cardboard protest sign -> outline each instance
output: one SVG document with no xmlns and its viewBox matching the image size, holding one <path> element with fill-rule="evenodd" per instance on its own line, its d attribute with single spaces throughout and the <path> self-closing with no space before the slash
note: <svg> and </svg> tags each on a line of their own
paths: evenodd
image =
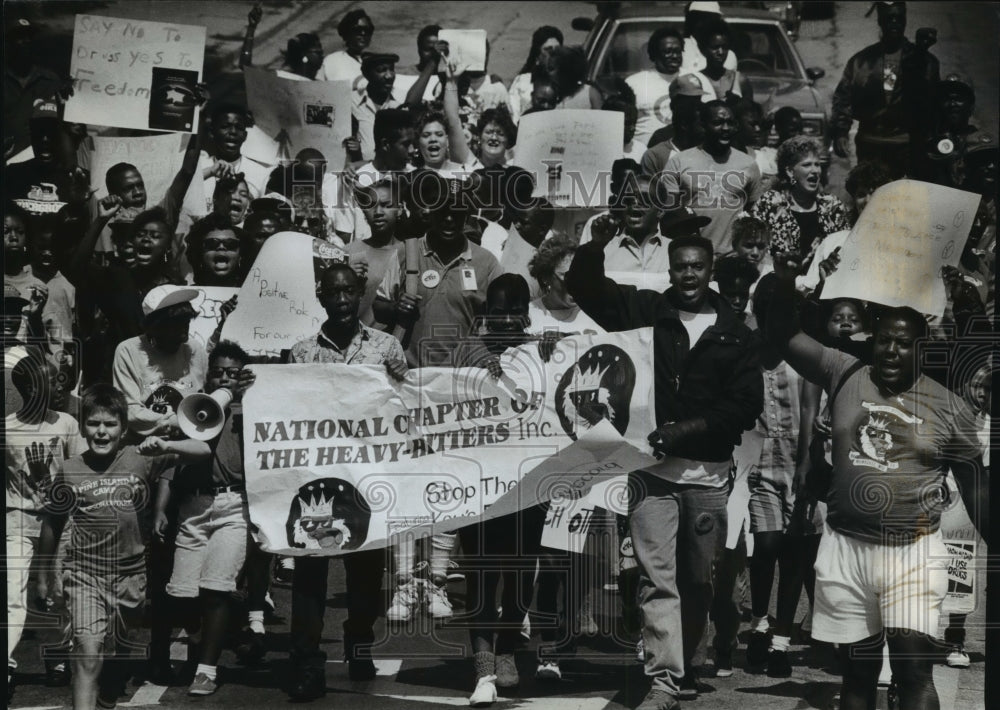
<svg viewBox="0 0 1000 710">
<path fill-rule="evenodd" d="M 128 128 L 192 132 L 197 130 L 197 96 L 193 88 L 200 80 L 204 57 L 206 33 L 205 27 L 79 14 L 75 21 L 71 75 L 74 80 L 75 91 L 66 104 L 65 121 Z M 154 84 L 154 70 L 158 78 Z"/>
<path fill-rule="evenodd" d="M 478 29 L 470 30 L 455 30 L 443 29 L 438 32 L 438 41 L 447 42 L 449 47 L 448 58 L 458 69 L 466 71 L 486 71 L 486 55 L 487 31 Z"/>
<path fill-rule="evenodd" d="M 614 161 L 621 157 L 624 134 L 624 118 L 621 112 L 575 109 L 531 113 L 521 118 L 513 163 L 535 175 L 535 196 L 545 196 L 558 207 L 606 207 L 610 197 L 610 168 Z"/>
<path fill-rule="evenodd" d="M 358 549 L 384 546 L 399 532 L 418 536 L 456 529 L 483 519 L 504 515 L 549 499 L 568 500 L 581 497 L 602 480 L 651 463 L 646 436 L 654 428 L 651 328 L 626 332 L 563 339 L 548 362 L 542 362 L 534 343 L 504 353 L 500 361 L 506 375 L 496 382 L 484 368 L 429 368 L 413 370 L 402 384 L 390 379 L 383 366 L 311 364 L 254 366 L 257 380 L 244 399 L 244 434 L 247 488 L 251 519 L 259 528 L 264 549 L 282 554 L 336 555 Z M 602 427 L 589 405 L 599 406 L 609 421 Z"/>
<path fill-rule="evenodd" d="M 171 291 L 184 288 L 190 288 L 199 291 L 201 295 L 190 303 L 197 313 L 196 318 L 191 322 L 189 334 L 189 341 L 198 343 L 204 347 L 220 323 L 222 314 L 221 309 L 224 303 L 237 294 L 239 289 L 230 287 L 190 286 L 179 286 L 173 287 L 167 286 Z"/>
<path fill-rule="evenodd" d="M 980 201 L 979 195 L 943 186 L 912 180 L 898 180 L 876 190 L 841 248 L 839 268 L 826 280 L 822 294 L 823 299 L 843 297 L 857 298 L 889 306 L 909 306 L 922 313 L 941 316 L 946 307 L 946 295 L 940 268 L 957 264 L 964 247 Z"/>
<path fill-rule="evenodd" d="M 327 317 L 315 294 L 318 275 L 326 261 L 348 261 L 345 253 L 340 249 L 307 235 L 294 232 L 279 232 L 266 240 L 238 294 L 238 306 L 224 324 L 222 338 L 236 342 L 252 356 L 280 357 L 282 350 L 290 349 L 296 342 L 315 334 Z"/>
<path fill-rule="evenodd" d="M 948 613 L 972 613 L 976 608 L 976 569 L 974 563 L 977 550 L 977 541 L 970 539 L 950 539 L 946 536 L 944 543 L 950 556 L 947 568 L 948 588 L 945 599 L 942 605 L 942 610 Z"/>
<path fill-rule="evenodd" d="M 256 125 L 270 138 L 278 143 L 283 157 L 293 158 L 303 148 L 315 148 L 321 152 L 333 169 L 343 165 L 345 154 L 342 141 L 351 135 L 351 84 L 347 81 L 295 81 L 278 77 L 272 72 L 257 67 L 246 67 L 244 71 L 248 107 L 253 114 Z"/>
</svg>

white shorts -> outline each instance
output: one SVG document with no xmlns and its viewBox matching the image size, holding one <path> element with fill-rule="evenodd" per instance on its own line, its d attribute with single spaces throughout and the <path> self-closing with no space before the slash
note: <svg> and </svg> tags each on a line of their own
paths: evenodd
<svg viewBox="0 0 1000 710">
<path fill-rule="evenodd" d="M 933 637 L 938 634 L 938 620 L 947 589 L 947 567 L 949 556 L 940 531 L 922 537 L 908 545 L 894 546 L 864 542 L 839 533 L 826 524 L 815 563 L 816 579 L 812 637 L 821 641 L 848 644 L 873 636 L 888 628 L 913 630 Z"/>
</svg>

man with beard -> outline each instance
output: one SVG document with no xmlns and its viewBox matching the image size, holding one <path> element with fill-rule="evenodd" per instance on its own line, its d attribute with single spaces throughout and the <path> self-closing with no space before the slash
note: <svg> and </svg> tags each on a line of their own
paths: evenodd
<svg viewBox="0 0 1000 710">
<path fill-rule="evenodd" d="M 927 51 L 936 40 L 936 30 L 918 29 L 916 45 L 905 38 L 906 18 L 906 2 L 874 2 L 881 35 L 880 41 L 861 50 L 848 61 L 832 99 L 832 119 L 833 149 L 839 157 L 846 158 L 848 154 L 848 138 L 854 119 L 859 122 L 856 143 L 858 161 L 880 160 L 896 169 L 898 177 L 910 169 L 911 143 L 920 151 L 926 136 L 925 119 L 933 114 L 933 108 L 927 101 L 939 79 L 939 61 Z"/>
<path fill-rule="evenodd" d="M 142 301 L 144 333 L 120 343 L 115 352 L 112 368 L 114 387 L 125 395 L 128 406 L 128 427 L 137 435 L 175 438 L 179 435 L 176 408 L 171 400 L 179 397 L 166 397 L 166 387 L 175 389 L 182 395 L 198 391 L 204 383 L 208 365 L 207 354 L 200 344 L 189 341 L 190 322 L 197 316 L 190 302 L 198 296 L 198 290 L 161 286 L 151 290 Z"/>
<path fill-rule="evenodd" d="M 711 224 L 705 229 L 704 236 L 711 241 L 718 256 L 731 252 L 731 224 L 739 213 L 747 209 L 758 198 L 761 191 L 761 174 L 754 158 L 732 146 L 737 130 L 734 111 L 723 101 L 716 100 L 701 104 L 700 116 L 704 134 L 701 145 L 671 154 L 664 171 L 656 177 L 662 182 L 667 195 L 666 207 L 689 206 L 696 214 L 711 218 Z"/>
<path fill-rule="evenodd" d="M 926 318 L 909 307 L 885 308 L 875 326 L 872 365 L 859 366 L 857 358 L 822 345 L 799 330 L 794 317 L 794 280 L 799 265 L 785 254 L 775 257 L 775 273 L 780 281 L 770 304 L 767 334 L 792 366 L 809 380 L 839 393 L 832 408 L 832 471 L 827 491 L 828 514 L 817 557 L 812 638 L 840 645 L 842 677 L 840 707 L 844 710 L 874 709 L 883 645 L 888 642 L 889 656 L 902 707 L 921 710 L 939 707 L 932 670 L 941 652 L 935 640 L 941 607 L 947 588 L 947 551 L 940 532 L 941 513 L 947 505 L 945 477 L 951 469 L 970 518 L 984 537 L 988 536 L 988 493 L 974 414 L 961 399 L 922 373 L 917 343 L 928 338 Z"/>
<path fill-rule="evenodd" d="M 763 407 L 763 385 L 752 334 L 720 296 L 709 290 L 713 259 L 712 243 L 698 235 L 679 236 L 668 245 L 671 287 L 662 293 L 619 285 L 604 275 L 604 247 L 609 238 L 595 231 L 594 241 L 578 248 L 565 280 L 568 291 L 584 311 L 609 332 L 645 327 L 654 328 L 655 396 L 656 421 L 663 422 L 648 438 L 661 463 L 634 474 L 629 489 L 637 492 L 629 502 L 631 538 L 640 567 L 639 602 L 642 609 L 646 675 L 651 677 L 652 687 L 639 710 L 676 710 L 679 698 L 696 698 L 699 690 L 691 663 L 705 628 L 713 593 L 712 564 L 726 541 L 726 508 L 733 449 L 745 430 L 752 428 Z"/>
<path fill-rule="evenodd" d="M 399 380 L 406 378 L 407 368 L 400 343 L 391 335 L 369 328 L 359 321 L 359 310 L 364 291 L 363 279 L 347 264 L 335 263 L 323 273 L 316 294 L 328 317 L 316 335 L 299 342 L 292 348 L 289 361 L 293 363 L 327 363 L 384 365 L 389 375 Z M 301 702 L 325 696 L 325 674 L 326 654 L 320 649 L 326 605 L 329 557 L 297 557 L 292 585 L 292 615 L 290 627 L 290 655 L 295 672 L 289 691 L 291 700 Z M 342 555 L 346 576 L 348 618 L 344 623 L 344 647 L 350 679 L 358 681 L 374 679 L 376 670 L 371 658 L 371 645 L 374 641 L 373 626 L 377 618 L 382 596 L 381 585 L 385 554 L 382 548 Z"/>
</svg>

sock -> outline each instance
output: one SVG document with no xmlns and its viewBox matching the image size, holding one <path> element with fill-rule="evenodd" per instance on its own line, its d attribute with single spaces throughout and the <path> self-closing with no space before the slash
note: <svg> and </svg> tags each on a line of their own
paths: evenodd
<svg viewBox="0 0 1000 710">
<path fill-rule="evenodd" d="M 769 629 L 769 623 L 766 615 L 762 617 L 753 616 L 750 625 L 750 631 L 753 632 L 766 633 Z"/>
<path fill-rule="evenodd" d="M 196 670 L 195 675 L 202 673 L 212 680 L 216 680 L 216 666 L 213 666 L 199 663 Z"/>
<path fill-rule="evenodd" d="M 248 615 L 249 625 L 252 632 L 259 634 L 265 634 L 265 629 L 263 624 L 264 610 L 256 610 L 254 611 L 250 611 Z"/>
<path fill-rule="evenodd" d="M 284 569 L 289 570 L 293 570 L 295 567 L 295 561 L 294 557 L 283 557 L 280 561 L 280 566 Z"/>
<path fill-rule="evenodd" d="M 790 636 L 784 636 L 774 635 L 771 641 L 770 650 L 775 651 L 782 651 L 787 652 L 790 645 Z"/>
<path fill-rule="evenodd" d="M 416 552 L 415 547 L 415 539 L 408 537 L 399 541 L 393 551 L 395 564 L 397 581 L 402 584 L 410 580 L 412 577 L 414 570 Z"/>
<path fill-rule="evenodd" d="M 439 585 L 444 583 L 447 579 L 448 567 L 451 551 L 454 547 L 456 535 L 449 533 L 442 533 L 431 536 L 430 568 L 430 575 L 432 580 Z"/>
</svg>

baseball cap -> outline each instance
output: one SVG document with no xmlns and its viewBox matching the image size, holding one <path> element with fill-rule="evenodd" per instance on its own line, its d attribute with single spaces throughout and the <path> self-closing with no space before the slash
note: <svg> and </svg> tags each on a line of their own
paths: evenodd
<svg viewBox="0 0 1000 710">
<path fill-rule="evenodd" d="M 975 93 L 970 82 L 964 77 L 956 73 L 952 73 L 937 82 L 936 89 L 939 96 L 943 96 L 953 92 L 964 93 L 967 97 L 973 101 L 975 100 Z"/>
<path fill-rule="evenodd" d="M 722 10 L 719 2 L 690 2 L 688 8 L 687 7 L 688 12 L 699 12 L 722 15 Z"/>
<path fill-rule="evenodd" d="M 689 206 L 682 206 L 665 211 L 660 219 L 659 228 L 662 236 L 671 238 L 692 233 L 706 226 L 712 221 L 709 217 L 695 213 Z"/>
<path fill-rule="evenodd" d="M 142 302 L 143 315 L 147 318 L 154 313 L 182 303 L 189 303 L 199 296 L 199 290 L 188 288 L 179 288 L 164 285 L 156 287 L 148 292 Z"/>
<path fill-rule="evenodd" d="M 9 38 L 14 39 L 22 37 L 30 37 L 36 35 L 40 28 L 26 18 L 22 17 L 8 17 L 6 24 L 6 33 Z"/>
<path fill-rule="evenodd" d="M 998 151 L 998 146 L 996 138 L 991 132 L 977 130 L 966 137 L 966 155 L 970 156 L 976 153 L 982 153 L 988 151 Z"/>
<path fill-rule="evenodd" d="M 3 315 L 20 315 L 23 308 L 29 304 L 28 300 L 22 297 L 20 291 L 12 284 L 4 283 L 4 298 Z"/>
<path fill-rule="evenodd" d="M 50 119 L 55 120 L 61 120 L 61 113 L 60 106 L 53 97 L 48 99 L 37 99 L 34 101 L 30 121 Z"/>
<path fill-rule="evenodd" d="M 700 97 L 706 94 L 698 78 L 693 74 L 685 74 L 674 79 L 669 85 L 668 92 L 670 99 L 679 96 Z"/>
<path fill-rule="evenodd" d="M 399 56 L 393 53 L 379 52 L 366 52 L 362 54 L 361 67 L 363 73 L 369 68 L 378 64 L 387 62 L 395 64 L 399 61 Z"/>
</svg>

